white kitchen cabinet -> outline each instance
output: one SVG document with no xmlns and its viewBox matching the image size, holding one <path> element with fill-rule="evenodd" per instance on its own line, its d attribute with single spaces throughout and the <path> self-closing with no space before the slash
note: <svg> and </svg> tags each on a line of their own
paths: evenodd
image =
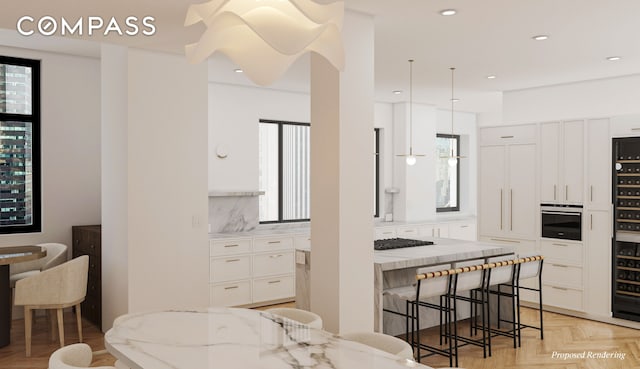
<svg viewBox="0 0 640 369">
<path fill-rule="evenodd" d="M 221 282 L 244 279 L 251 276 L 251 255 L 235 255 L 219 258 L 212 258 L 210 264 L 210 282 L 214 283 Z"/>
<path fill-rule="evenodd" d="M 542 123 L 540 128 L 541 136 L 540 144 L 541 160 L 541 172 L 540 176 L 541 190 L 541 203 L 566 203 L 581 204 L 583 200 L 584 170 L 584 120 Z"/>
<path fill-rule="evenodd" d="M 374 240 L 385 239 L 396 238 L 397 236 L 396 227 L 390 226 L 386 226 L 384 227 L 375 228 L 374 231 Z"/>
<path fill-rule="evenodd" d="M 275 252 L 253 255 L 253 268 L 252 277 L 262 277 L 283 274 L 290 274 L 294 273 L 294 250 L 289 250 L 281 252 Z"/>
<path fill-rule="evenodd" d="M 239 238 L 237 239 L 228 239 L 210 240 L 210 256 L 218 256 L 238 254 L 249 253 L 251 252 L 252 238 Z"/>
<path fill-rule="evenodd" d="M 585 309 L 587 313 L 599 316 L 610 317 L 611 313 L 611 276 L 612 222 L 611 211 L 590 211 L 585 214 L 585 227 L 588 245 L 586 248 L 586 258 L 585 263 L 587 272 L 586 277 L 585 300 Z"/>
<path fill-rule="evenodd" d="M 517 144 L 513 145 L 480 147 L 480 166 L 479 170 L 480 182 L 479 200 L 480 206 L 479 213 L 480 235 L 527 239 L 535 238 L 537 227 L 538 210 L 536 198 L 536 148 L 535 144 Z"/>
<path fill-rule="evenodd" d="M 572 241 L 543 239 L 540 244 L 541 254 L 545 256 L 543 271 L 543 302 L 545 305 L 580 311 L 583 311 L 584 283 L 584 243 Z M 567 299 L 567 295 L 581 299 L 578 301 L 574 301 Z"/>
<path fill-rule="evenodd" d="M 630 116 L 612 117 L 610 120 L 611 125 L 610 130 L 611 137 L 627 137 L 640 136 L 640 116 L 636 115 L 628 115 Z"/>
<path fill-rule="evenodd" d="M 252 302 L 251 280 L 244 280 L 242 281 L 230 282 L 210 285 L 210 306 L 238 306 L 251 304 Z"/>
<path fill-rule="evenodd" d="M 293 249 L 293 237 L 289 236 L 266 236 L 262 237 L 254 237 L 253 242 L 253 252 L 267 252 L 272 251 L 289 249 Z"/>
<path fill-rule="evenodd" d="M 418 236 L 418 227 L 416 226 L 410 225 L 412 226 L 400 226 L 396 227 L 396 233 L 397 237 L 402 238 L 410 238 L 408 239 L 414 238 Z"/>
<path fill-rule="evenodd" d="M 586 165 L 587 191 L 585 204 L 587 208 L 595 210 L 602 210 L 609 211 L 611 203 L 611 152 L 611 140 L 609 134 L 609 119 L 593 119 L 587 121 L 587 155 L 585 163 Z"/>
<path fill-rule="evenodd" d="M 293 275 L 285 275 L 276 277 L 253 279 L 253 301 L 271 301 L 289 298 L 295 295 L 295 281 Z"/>
<path fill-rule="evenodd" d="M 475 222 L 460 222 L 458 223 L 450 223 L 448 228 L 449 232 L 448 237 L 454 239 L 466 240 L 473 241 L 477 241 L 477 228 Z"/>
<path fill-rule="evenodd" d="M 418 235 L 422 237 L 430 237 L 445 238 L 449 238 L 449 231 L 448 224 L 445 223 L 441 224 L 423 224 L 418 227 Z"/>
</svg>

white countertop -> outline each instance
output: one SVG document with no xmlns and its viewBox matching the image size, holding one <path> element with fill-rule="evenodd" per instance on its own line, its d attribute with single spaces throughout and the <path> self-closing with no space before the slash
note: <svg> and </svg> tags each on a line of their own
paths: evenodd
<svg viewBox="0 0 640 369">
<path fill-rule="evenodd" d="M 133 369 L 287 369 L 291 368 L 340 369 L 378 369 L 431 368 L 352 341 L 348 341 L 323 330 L 313 329 L 299 323 L 256 310 L 220 308 L 211 308 L 206 310 L 158 312 L 126 315 L 117 319 L 113 328 L 105 334 L 105 346 L 110 353 Z"/>
<path fill-rule="evenodd" d="M 310 222 L 302 222 L 300 223 L 270 224 L 264 224 L 260 225 L 254 230 L 242 232 L 222 233 L 209 233 L 209 239 L 217 239 L 247 237 L 278 235 L 310 234 Z M 436 219 L 418 221 L 395 221 L 391 222 L 375 221 L 374 228 L 378 228 L 390 226 L 407 226 L 425 224 L 450 223 L 469 221 L 475 221 L 477 217 L 468 215 L 447 216 Z"/>
</svg>

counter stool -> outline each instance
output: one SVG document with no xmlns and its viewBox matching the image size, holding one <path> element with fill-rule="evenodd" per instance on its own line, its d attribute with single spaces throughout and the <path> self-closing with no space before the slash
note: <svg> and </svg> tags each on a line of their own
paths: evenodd
<svg viewBox="0 0 640 369">
<path fill-rule="evenodd" d="M 513 339 L 513 347 L 516 348 L 519 332 L 516 328 L 515 324 L 512 325 L 512 329 L 505 331 L 501 329 L 501 323 L 505 321 L 501 317 L 501 312 L 502 308 L 501 301 L 501 297 L 506 297 L 511 298 L 511 313 L 512 317 L 516 317 L 516 297 L 515 282 L 520 265 L 518 258 L 512 255 L 490 258 L 486 261 L 490 266 L 492 271 L 490 276 L 488 294 L 497 296 L 497 330 L 489 325 L 490 338 L 499 335 L 509 337 Z M 501 290 L 503 286 L 509 286 L 505 291 Z M 491 346 L 489 345 L 490 356 L 491 354 Z"/>
</svg>

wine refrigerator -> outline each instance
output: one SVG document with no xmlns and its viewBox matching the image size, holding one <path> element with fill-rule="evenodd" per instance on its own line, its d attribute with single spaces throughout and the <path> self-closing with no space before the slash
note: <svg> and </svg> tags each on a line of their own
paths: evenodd
<svg viewBox="0 0 640 369">
<path fill-rule="evenodd" d="M 612 254 L 613 259 L 612 272 L 612 312 L 614 317 L 629 320 L 640 321 L 640 137 L 633 137 L 629 138 L 613 138 L 613 171 L 612 186 L 614 210 L 614 223 L 615 231 Z"/>
</svg>

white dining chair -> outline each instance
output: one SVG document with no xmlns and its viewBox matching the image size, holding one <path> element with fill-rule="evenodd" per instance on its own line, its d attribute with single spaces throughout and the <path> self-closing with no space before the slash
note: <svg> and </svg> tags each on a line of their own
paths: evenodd
<svg viewBox="0 0 640 369">
<path fill-rule="evenodd" d="M 44 270 L 46 270 L 61 264 L 67 261 L 67 252 L 68 248 L 66 245 L 59 243 L 43 243 L 35 245 L 42 247 L 46 250 L 46 257 L 26 262 L 17 263 L 10 265 L 10 279 L 11 287 L 13 288 L 18 280 L 35 275 Z"/>
<path fill-rule="evenodd" d="M 15 288 L 15 305 L 24 307 L 26 356 L 30 358 L 31 350 L 32 310 L 38 309 L 57 310 L 57 318 L 60 346 L 64 347 L 64 331 L 63 308 L 75 307 L 79 339 L 82 343 L 81 302 L 85 299 L 87 287 L 88 269 L 88 256 L 84 255 L 77 258 L 32 276 L 17 281 Z"/>
<path fill-rule="evenodd" d="M 81 369 L 90 368 L 93 356 L 91 348 L 86 344 L 82 343 L 78 343 L 61 348 L 57 350 L 50 356 L 49 363 L 49 369 Z M 102 366 L 98 367 L 93 367 L 93 369 L 116 369 L 116 367 L 110 366 Z"/>
<path fill-rule="evenodd" d="M 292 308 L 273 308 L 271 309 L 267 309 L 266 312 L 293 320 L 303 324 L 307 325 L 312 328 L 321 329 L 323 328 L 323 323 L 322 319 L 319 315 L 309 311 L 300 309 Z"/>
<path fill-rule="evenodd" d="M 342 338 L 352 341 L 358 342 L 363 344 L 400 357 L 413 360 L 414 359 L 413 350 L 410 344 L 403 340 L 389 335 L 375 332 L 354 332 L 341 335 Z"/>
</svg>

